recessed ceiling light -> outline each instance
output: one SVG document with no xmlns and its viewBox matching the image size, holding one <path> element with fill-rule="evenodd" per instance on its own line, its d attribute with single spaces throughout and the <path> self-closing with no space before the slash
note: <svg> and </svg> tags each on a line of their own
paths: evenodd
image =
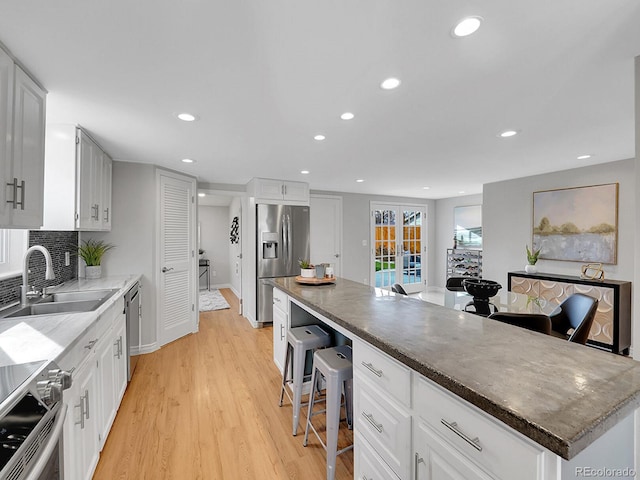
<svg viewBox="0 0 640 480">
<path fill-rule="evenodd" d="M 185 158 L 181 160 L 183 161 L 181 162 L 188 163 L 194 163 L 195 161 L 193 159 Z"/>
<path fill-rule="evenodd" d="M 205 197 L 206 195 L 207 194 L 200 192 L 202 193 L 198 193 L 198 197 Z"/>
<path fill-rule="evenodd" d="M 356 182 L 358 183 L 362 183 L 366 180 L 362 179 L 356 179 Z"/>
<path fill-rule="evenodd" d="M 383 81 L 380 85 L 382 89 L 389 90 L 397 88 L 399 86 L 401 82 L 399 79 L 395 78 L 388 78 Z"/>
<path fill-rule="evenodd" d="M 325 140 L 326 137 L 324 135 L 320 134 L 316 135 L 314 137 L 315 140 L 320 141 Z"/>
<path fill-rule="evenodd" d="M 577 159 L 582 160 L 588 159 L 592 157 L 592 155 L 590 154 L 585 154 L 577 157 Z"/>
<path fill-rule="evenodd" d="M 310 173 L 310 171 L 306 170 L 302 170 L 300 173 L 304 175 L 306 175 Z"/>
<path fill-rule="evenodd" d="M 483 19 L 478 16 L 474 16 L 470 17 L 466 17 L 456 24 L 452 30 L 452 35 L 457 38 L 464 37 L 468 36 L 476 32 L 479 28 Z"/>
<path fill-rule="evenodd" d="M 177 115 L 178 118 L 183 121 L 187 122 L 191 122 L 196 120 L 196 116 L 193 115 L 189 113 L 184 112 Z"/>
<path fill-rule="evenodd" d="M 431 188 L 428 186 L 423 187 L 424 190 L 428 190 Z"/>
<path fill-rule="evenodd" d="M 353 119 L 355 115 L 353 113 L 349 112 L 346 112 L 342 114 L 340 118 L 344 120 L 349 120 Z"/>
<path fill-rule="evenodd" d="M 465 194 L 465 191 L 460 191 L 457 193 L 461 194 Z"/>
<path fill-rule="evenodd" d="M 511 137 L 516 135 L 520 132 L 519 131 L 513 130 L 508 130 L 501 132 L 499 135 L 500 137 L 505 138 Z"/>
</svg>

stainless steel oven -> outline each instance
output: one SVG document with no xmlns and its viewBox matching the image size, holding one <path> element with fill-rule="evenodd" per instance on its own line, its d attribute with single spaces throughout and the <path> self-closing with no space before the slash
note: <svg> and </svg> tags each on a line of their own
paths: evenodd
<svg viewBox="0 0 640 480">
<path fill-rule="evenodd" d="M 66 413 L 66 406 L 62 401 L 62 391 L 71 386 L 71 376 L 52 362 L 41 361 L 0 367 L 0 480 L 58 480 L 63 478 L 62 469 L 62 429 Z"/>
</svg>

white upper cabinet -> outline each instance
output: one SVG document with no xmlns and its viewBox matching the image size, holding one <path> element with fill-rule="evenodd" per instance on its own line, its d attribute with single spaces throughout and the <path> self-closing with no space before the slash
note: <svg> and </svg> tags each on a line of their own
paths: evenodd
<svg viewBox="0 0 640 480">
<path fill-rule="evenodd" d="M 257 203 L 283 204 L 298 205 L 309 205 L 309 183 L 257 178 L 253 178 L 247 186 L 247 190 L 250 196 L 255 197 Z"/>
<path fill-rule="evenodd" d="M 110 231 L 112 213 L 111 208 L 112 160 L 84 130 L 74 125 L 47 125 L 44 194 L 45 200 L 44 229 L 57 230 Z"/>
<path fill-rule="evenodd" d="M 0 207 L 0 227 L 31 228 L 40 228 L 43 220 L 43 195 L 46 92 L 16 64 L 8 54 L 0 49 L 0 181 L 4 195 Z"/>
</svg>

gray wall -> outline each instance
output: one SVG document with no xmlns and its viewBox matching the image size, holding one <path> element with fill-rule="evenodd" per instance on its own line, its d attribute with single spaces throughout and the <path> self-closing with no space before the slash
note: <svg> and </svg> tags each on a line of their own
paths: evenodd
<svg viewBox="0 0 640 480">
<path fill-rule="evenodd" d="M 435 276 L 433 282 L 429 286 L 444 287 L 446 280 L 446 249 L 453 247 L 454 225 L 454 207 L 476 205 L 481 205 L 483 202 L 482 194 L 477 194 L 436 200 L 435 205 L 435 248 L 431 252 L 432 260 L 434 263 Z"/>
<path fill-rule="evenodd" d="M 229 248 L 229 207 L 221 206 L 212 206 L 198 205 L 198 221 L 200 225 L 200 248 L 205 250 L 204 257 L 210 260 L 210 277 L 211 285 L 227 286 L 231 282 Z M 201 289 L 204 284 L 204 278 L 200 283 Z"/>
<path fill-rule="evenodd" d="M 97 238 L 115 244 L 116 248 L 109 253 L 102 266 L 104 276 L 113 275 L 142 274 L 142 326 L 141 339 L 142 353 L 155 350 L 157 345 L 156 286 L 154 282 L 154 269 L 156 250 L 155 234 L 156 228 L 156 192 L 155 173 L 156 169 L 153 165 L 113 161 L 112 218 L 112 231 L 103 233 L 87 232 L 82 234 L 82 238 Z"/>
<path fill-rule="evenodd" d="M 569 187 L 585 186 L 619 182 L 618 239 L 618 265 L 604 265 L 606 278 L 633 281 L 634 277 L 635 219 L 636 214 L 635 199 L 635 159 L 619 161 L 494 183 L 484 184 L 483 203 L 483 236 L 484 248 L 483 263 L 484 277 L 506 283 L 508 271 L 523 270 L 526 263 L 525 244 L 531 246 L 532 238 L 532 193 L 537 191 Z M 546 260 L 541 260 L 537 263 L 538 271 L 570 275 L 580 275 L 581 262 L 569 262 Z"/>
<path fill-rule="evenodd" d="M 242 244 L 240 240 L 239 243 L 234 244 L 228 243 L 229 247 L 228 254 L 229 254 L 230 272 L 229 271 L 231 289 L 233 290 L 237 297 L 241 297 L 241 256 L 240 258 Z M 242 222 L 242 199 L 239 197 L 234 197 L 229 206 L 229 215 L 227 224 L 230 228 L 233 218 L 237 216 L 240 220 L 239 231 L 240 238 L 241 240 L 243 231 Z"/>
</svg>

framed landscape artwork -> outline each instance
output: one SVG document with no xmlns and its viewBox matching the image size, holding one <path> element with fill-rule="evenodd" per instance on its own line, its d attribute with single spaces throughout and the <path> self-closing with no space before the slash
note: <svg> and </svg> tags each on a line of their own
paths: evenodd
<svg viewBox="0 0 640 480">
<path fill-rule="evenodd" d="M 541 250 L 539 258 L 543 259 L 612 264 L 617 264 L 618 210 L 618 183 L 535 192 L 533 194 L 533 247 Z"/>
</svg>

